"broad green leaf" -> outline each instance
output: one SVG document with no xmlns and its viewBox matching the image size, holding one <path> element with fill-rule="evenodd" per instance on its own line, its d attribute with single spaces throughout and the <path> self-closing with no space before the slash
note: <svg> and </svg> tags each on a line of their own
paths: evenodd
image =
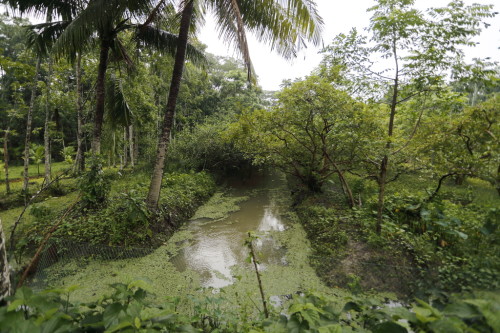
<svg viewBox="0 0 500 333">
<path fill-rule="evenodd" d="M 12 301 L 7 308 L 7 311 L 12 311 L 16 310 L 19 306 L 24 305 L 24 300 L 22 299 L 17 299 L 13 301 Z"/>
<path fill-rule="evenodd" d="M 479 299 L 475 299 L 473 300 L 465 300 L 466 303 L 471 304 L 477 307 L 478 309 L 486 319 L 488 325 L 492 328 L 494 332 L 500 332 L 500 304 L 494 301 L 485 300 Z"/>
<path fill-rule="evenodd" d="M 129 321 L 122 321 L 116 325 L 112 327 L 111 327 L 104 332 L 107 333 L 112 333 L 120 330 L 124 328 L 133 326 L 133 324 Z"/>
<path fill-rule="evenodd" d="M 342 333 L 342 326 L 338 324 L 330 324 L 332 325 L 325 326 L 318 328 L 318 332 L 321 333 Z"/>
<path fill-rule="evenodd" d="M 477 309 L 476 307 L 470 304 L 464 303 L 454 303 L 447 305 L 443 311 L 444 314 L 449 315 L 456 316 L 463 319 L 470 319 L 478 317 L 482 316 L 481 315 L 481 314 Z"/>
<path fill-rule="evenodd" d="M 122 314 L 124 314 L 124 309 L 122 305 L 118 303 L 114 303 L 107 306 L 103 314 L 103 320 L 106 328 L 108 328 L 116 324 L 119 320 Z"/>
<path fill-rule="evenodd" d="M 443 333 L 460 333 L 464 332 L 463 329 L 467 327 L 466 326 L 462 321 L 457 318 L 444 318 L 435 321 L 429 324 L 429 328 L 431 328 L 432 332 Z"/>
<path fill-rule="evenodd" d="M 394 322 L 384 322 L 384 323 L 376 325 L 373 329 L 373 333 L 408 333 L 407 329 L 398 324 Z"/>
</svg>

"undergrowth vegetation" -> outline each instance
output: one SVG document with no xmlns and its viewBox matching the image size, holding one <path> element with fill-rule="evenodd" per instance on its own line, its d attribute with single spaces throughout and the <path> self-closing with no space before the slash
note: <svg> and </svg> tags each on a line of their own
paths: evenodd
<svg viewBox="0 0 500 333">
<path fill-rule="evenodd" d="M 420 300 L 406 307 L 399 305 L 393 306 L 385 304 L 376 298 L 351 296 L 340 299 L 314 293 L 295 295 L 281 312 L 277 308 L 271 309 L 269 316 L 265 317 L 264 313 L 252 318 L 237 308 L 229 311 L 221 311 L 220 307 L 224 302 L 224 295 L 218 295 L 202 298 L 194 295 L 188 296 L 192 302 L 188 310 L 179 311 L 180 298 L 169 298 L 162 304 L 152 304 L 147 295 L 150 288 L 143 280 L 131 282 L 127 285 L 118 283 L 113 285 L 113 293 L 101 296 L 98 300 L 87 303 L 70 303 L 69 296 L 76 287 L 72 286 L 62 289 L 47 290 L 40 293 L 34 293 L 28 288 L 21 288 L 9 299 L 11 305 L 0 307 L 0 321 L 4 333 L 25 332 L 216 332 L 222 333 L 251 332 L 255 333 L 264 332 L 276 333 L 285 332 L 309 333 L 374 332 L 497 332 L 500 328 L 497 315 L 500 304 L 499 296 L 491 293 L 470 294 L 465 297 L 451 299 L 449 303 L 445 305 L 439 303 L 431 304 Z"/>
<path fill-rule="evenodd" d="M 156 215 L 148 210 L 143 199 L 147 190 L 147 176 L 136 173 L 123 176 L 123 181 L 116 174 L 111 191 L 110 176 L 106 176 L 103 172 L 90 169 L 80 180 L 82 197 L 79 208 L 69 217 L 65 219 L 54 233 L 53 238 L 57 244 L 57 239 L 70 240 L 95 244 L 101 244 L 127 246 L 145 246 L 150 247 L 160 243 L 174 231 L 183 222 L 192 215 L 198 206 L 210 197 L 215 190 L 215 184 L 211 176 L 206 173 L 173 173 L 165 175 L 163 182 L 164 189 L 162 193 L 159 210 Z M 57 212 L 48 205 L 40 202 L 30 209 L 30 214 L 33 220 L 30 224 L 23 227 L 22 232 L 25 241 L 21 244 L 23 248 L 37 246 L 58 217 Z"/>
<path fill-rule="evenodd" d="M 430 201 L 426 187 L 432 187 L 431 182 L 415 186 L 415 177 L 404 177 L 387 196 L 383 229 L 380 235 L 373 231 L 375 225 L 377 198 L 371 186 L 358 181 L 354 190 L 364 205 L 349 210 L 331 191 L 306 197 L 296 208 L 297 212 L 312 243 L 317 270 L 327 283 L 348 288 L 354 281 L 365 289 L 388 290 L 396 292 L 402 296 L 418 295 L 422 297 L 436 296 L 443 292 L 463 292 L 475 290 L 498 290 L 500 273 L 498 254 L 500 250 L 500 232 L 498 225 L 500 214 L 494 189 L 487 184 L 471 179 L 459 188 L 450 182 L 444 185 L 442 192 Z M 485 197 L 485 191 L 489 200 L 477 200 L 478 195 Z"/>
</svg>

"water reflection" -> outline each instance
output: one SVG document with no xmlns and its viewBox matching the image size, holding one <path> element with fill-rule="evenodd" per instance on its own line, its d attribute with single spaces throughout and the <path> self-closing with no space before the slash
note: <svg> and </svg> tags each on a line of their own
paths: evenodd
<svg viewBox="0 0 500 333">
<path fill-rule="evenodd" d="M 231 276 L 231 265 L 246 265 L 245 260 L 248 255 L 248 251 L 243 244 L 249 230 L 257 230 L 262 232 L 277 231 L 283 231 L 285 227 L 284 221 L 280 218 L 279 209 L 270 195 L 270 189 L 265 189 L 256 191 L 247 201 L 240 203 L 240 210 L 233 213 L 226 219 L 212 222 L 194 220 L 189 223 L 188 228 L 194 235 L 193 243 L 184 249 L 172 260 L 179 270 L 183 271 L 188 268 L 198 272 L 201 277 L 203 287 L 221 288 L 234 282 Z M 270 236 L 263 235 L 254 244 L 258 252 L 262 253 L 261 264 L 263 270 L 267 264 L 286 264 L 284 257 L 285 253 Z"/>
<path fill-rule="evenodd" d="M 267 206 L 264 210 L 264 215 L 262 219 L 258 228 L 259 231 L 282 231 L 286 228 L 282 222 L 275 213 L 274 209 L 272 208 L 276 208 L 273 206 Z"/>
</svg>

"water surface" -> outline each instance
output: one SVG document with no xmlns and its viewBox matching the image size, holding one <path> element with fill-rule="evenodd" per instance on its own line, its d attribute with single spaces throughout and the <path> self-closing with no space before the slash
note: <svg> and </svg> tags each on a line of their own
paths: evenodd
<svg viewBox="0 0 500 333">
<path fill-rule="evenodd" d="M 193 234 L 190 245 L 182 249 L 172 260 L 175 266 L 181 271 L 188 269 L 195 271 L 201 276 L 201 282 L 203 287 L 221 288 L 234 282 L 231 272 L 232 266 L 248 266 L 249 249 L 243 243 L 248 236 L 248 231 L 258 231 L 259 239 L 254 242 L 255 251 L 259 253 L 260 269 L 265 270 L 268 264 L 286 264 L 285 255 L 286 251 L 277 244 L 270 235 L 270 231 L 281 231 L 285 230 L 287 223 L 281 216 L 283 208 L 278 204 L 279 195 L 285 195 L 284 180 L 278 175 L 259 175 L 245 181 L 232 181 L 226 195 L 230 197 L 249 196 L 246 200 L 239 203 L 240 209 L 227 217 L 219 220 L 199 219 L 189 221 L 186 228 Z"/>
</svg>

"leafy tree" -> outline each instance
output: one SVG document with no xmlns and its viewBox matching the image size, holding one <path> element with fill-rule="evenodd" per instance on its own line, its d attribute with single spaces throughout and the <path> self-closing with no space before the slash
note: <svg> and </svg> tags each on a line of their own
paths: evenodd
<svg viewBox="0 0 500 333">
<path fill-rule="evenodd" d="M 486 180 L 499 191 L 500 183 L 499 168 L 500 164 L 498 152 L 500 151 L 499 141 L 500 131 L 498 120 L 500 116 L 499 111 L 499 96 L 497 95 L 473 107 L 469 106 L 459 112 L 450 112 L 450 108 L 443 108 L 441 112 L 435 111 L 423 125 L 419 134 L 416 139 L 416 151 L 423 164 L 432 172 L 439 175 L 439 183 L 431 198 L 437 194 L 443 181 L 449 177 L 459 177 L 472 176 Z"/>
<path fill-rule="evenodd" d="M 350 206 L 355 204 L 352 192 L 344 174 L 348 170 L 353 167 L 356 157 L 356 150 L 366 143 L 364 137 L 371 125 L 364 119 L 365 109 L 363 103 L 354 101 L 348 94 L 333 87 L 327 79 L 312 75 L 303 81 L 296 82 L 279 93 L 277 105 L 268 110 L 259 110 L 252 113 L 244 113 L 228 132 L 231 139 L 258 164 L 270 163 L 296 178 L 311 191 L 316 192 L 320 191 L 323 184 L 331 175 L 336 174 Z"/>
<path fill-rule="evenodd" d="M 30 155 L 30 157 L 37 166 L 37 170 L 39 176 L 40 174 L 39 165 L 43 160 L 45 156 L 45 150 L 43 145 L 33 144 L 31 144 L 31 147 L 29 151 Z"/>
<path fill-rule="evenodd" d="M 54 42 L 54 52 L 59 55 L 66 55 L 73 59 L 80 53 L 91 47 L 94 42 L 99 45 L 99 56 L 96 86 L 96 107 L 94 117 L 94 126 L 92 144 L 93 153 L 100 153 L 101 136 L 105 105 L 105 78 L 109 60 L 115 60 L 122 61 L 131 67 L 132 61 L 119 35 L 124 31 L 132 31 L 139 45 L 155 47 L 171 53 L 175 52 L 176 36 L 153 26 L 151 20 L 147 19 L 144 24 L 131 23 L 145 16 L 152 11 L 152 1 L 141 1 L 123 0 L 117 1 L 95 0 L 89 0 L 82 3 L 78 1 L 30 1 L 18 3 L 14 1 L 5 1 L 12 7 L 22 12 L 40 12 L 52 14 L 62 14 L 64 20 L 31 26 L 46 43 Z M 196 49 L 189 45 L 187 48 L 191 57 L 201 59 L 201 55 Z M 112 54 L 110 59 L 110 50 Z"/>
<path fill-rule="evenodd" d="M 426 15 L 413 7 L 414 0 L 379 0 L 377 4 L 368 10 L 374 13 L 368 30 L 371 34 L 370 39 L 361 35 L 354 29 L 348 35 L 342 34 L 336 37 L 331 45 L 327 48 L 324 63 L 328 67 L 325 72 L 343 70 L 349 80 L 342 85 L 352 93 L 374 101 L 382 102 L 387 104 L 388 121 L 384 147 L 380 153 L 377 181 L 379 189 L 376 231 L 380 233 L 383 219 L 385 191 L 391 169 L 389 161 L 406 147 L 404 141 L 400 139 L 400 144 L 396 144 L 398 133 L 395 129 L 398 121 L 396 116 L 404 104 L 416 97 L 420 97 L 435 93 L 442 89 L 449 70 L 461 71 L 463 67 L 463 52 L 459 47 L 473 45 L 471 38 L 480 33 L 483 19 L 495 16 L 491 11 L 492 6 L 475 4 L 467 7 L 462 1 L 453 1 L 446 7 L 428 9 Z M 378 65 L 373 59 L 386 59 L 393 64 Z"/>
</svg>

